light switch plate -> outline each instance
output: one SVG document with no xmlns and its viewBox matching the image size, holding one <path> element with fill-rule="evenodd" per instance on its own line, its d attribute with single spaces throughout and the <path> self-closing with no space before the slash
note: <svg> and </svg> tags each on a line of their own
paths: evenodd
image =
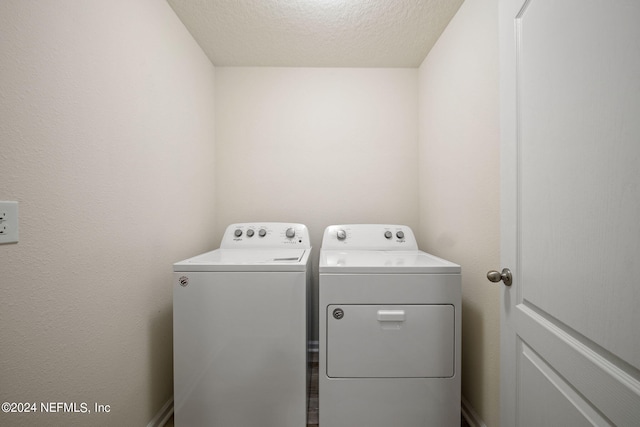
<svg viewBox="0 0 640 427">
<path fill-rule="evenodd" d="M 13 243 L 17 243 L 19 234 L 18 223 L 18 201 L 0 201 L 0 244 Z"/>
</svg>

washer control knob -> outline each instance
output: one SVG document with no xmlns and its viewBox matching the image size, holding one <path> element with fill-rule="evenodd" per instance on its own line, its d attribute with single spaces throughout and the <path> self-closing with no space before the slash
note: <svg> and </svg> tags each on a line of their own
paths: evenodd
<svg viewBox="0 0 640 427">
<path fill-rule="evenodd" d="M 235 236 L 238 237 L 242 236 L 243 233 L 241 229 L 236 229 L 234 233 Z"/>
<path fill-rule="evenodd" d="M 260 229 L 258 233 L 259 236 L 262 237 L 266 236 L 267 232 L 265 229 Z"/>
<path fill-rule="evenodd" d="M 288 228 L 285 233 L 285 234 L 287 238 L 291 238 L 295 237 L 295 229 L 293 228 Z"/>
<path fill-rule="evenodd" d="M 247 235 L 247 237 L 253 237 L 254 233 L 255 233 L 253 229 L 248 229 L 246 233 Z"/>
<path fill-rule="evenodd" d="M 398 231 L 396 234 L 397 238 L 399 239 L 403 239 L 404 237 L 404 232 L 402 231 Z"/>
<path fill-rule="evenodd" d="M 384 234 L 385 238 L 390 239 L 391 239 L 393 235 L 391 231 L 386 231 Z"/>
<path fill-rule="evenodd" d="M 345 240 L 347 236 L 345 230 L 341 229 L 337 230 L 337 239 L 340 240 Z"/>
</svg>

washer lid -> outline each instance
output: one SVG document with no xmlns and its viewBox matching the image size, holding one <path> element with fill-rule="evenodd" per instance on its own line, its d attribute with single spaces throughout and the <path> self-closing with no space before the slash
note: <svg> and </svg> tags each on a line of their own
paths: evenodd
<svg viewBox="0 0 640 427">
<path fill-rule="evenodd" d="M 460 266 L 422 251 L 382 251 L 360 250 L 346 251 L 320 250 L 319 273 L 371 273 L 380 274 L 403 273 L 458 274 L 462 271 Z"/>
<path fill-rule="evenodd" d="M 232 272 L 257 271 L 306 271 L 310 249 L 272 249 L 268 250 L 262 249 L 217 249 L 173 264 L 173 272 L 191 271 Z"/>
</svg>

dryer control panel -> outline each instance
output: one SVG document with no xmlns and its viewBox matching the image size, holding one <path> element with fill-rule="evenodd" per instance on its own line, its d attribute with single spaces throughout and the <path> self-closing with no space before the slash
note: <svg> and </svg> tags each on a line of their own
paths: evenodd
<svg viewBox="0 0 640 427">
<path fill-rule="evenodd" d="M 288 223 L 265 222 L 261 223 L 239 223 L 228 225 L 221 242 L 220 248 L 224 249 L 271 248 L 294 248 L 307 249 L 311 248 L 308 229 L 305 225 L 297 223 Z"/>
<path fill-rule="evenodd" d="M 342 225 L 332 225 L 326 228 L 324 234 L 322 244 L 322 249 L 335 250 L 369 250 L 384 251 L 401 250 L 405 251 L 418 250 L 417 244 L 414 233 L 410 227 L 405 225 L 369 224 L 344 224 Z"/>
</svg>

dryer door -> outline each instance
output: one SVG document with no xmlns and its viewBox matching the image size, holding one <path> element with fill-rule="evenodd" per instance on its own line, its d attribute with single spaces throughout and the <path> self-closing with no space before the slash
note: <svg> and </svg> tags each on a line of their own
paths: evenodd
<svg viewBox="0 0 640 427">
<path fill-rule="evenodd" d="M 454 306 L 447 304 L 429 305 L 328 305 L 327 310 L 327 376 L 335 378 L 417 378 L 450 377 L 454 376 L 455 356 L 455 323 Z"/>
</svg>

